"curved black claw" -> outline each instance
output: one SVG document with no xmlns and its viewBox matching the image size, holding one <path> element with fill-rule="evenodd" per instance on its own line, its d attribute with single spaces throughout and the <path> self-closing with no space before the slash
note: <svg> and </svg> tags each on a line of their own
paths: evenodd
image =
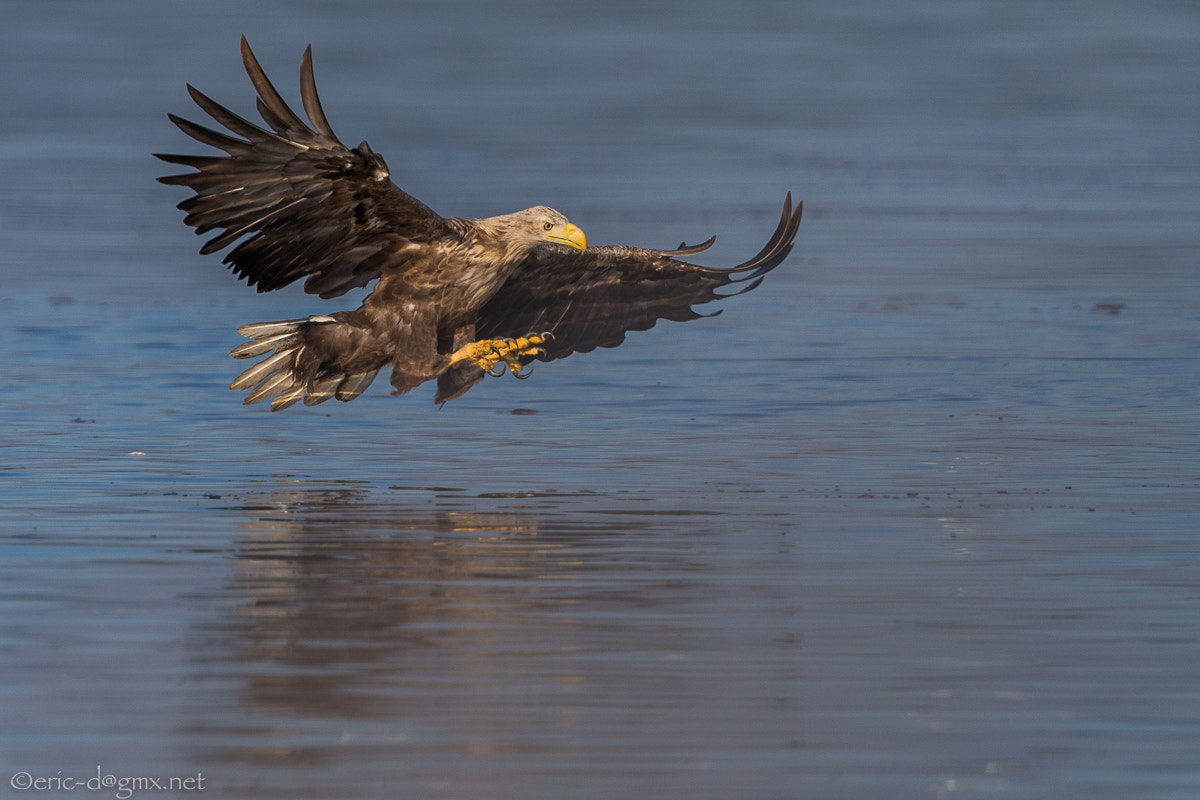
<svg viewBox="0 0 1200 800">
<path fill-rule="evenodd" d="M 547 331 L 538 333 L 531 332 L 526 334 L 523 338 L 530 341 L 537 340 L 536 345 L 531 349 L 528 350 L 523 354 L 535 356 L 543 356 L 547 353 L 544 345 L 551 341 L 555 338 L 552 332 Z M 528 377 L 527 373 L 524 377 Z"/>
</svg>

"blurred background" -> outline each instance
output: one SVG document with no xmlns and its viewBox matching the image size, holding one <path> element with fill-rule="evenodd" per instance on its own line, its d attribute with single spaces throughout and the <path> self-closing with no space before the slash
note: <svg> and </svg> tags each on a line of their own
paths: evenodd
<svg viewBox="0 0 1200 800">
<path fill-rule="evenodd" d="M 28 796 L 38 777 L 206 777 L 204 793 L 232 797 L 608 798 L 979 797 L 1194 798 L 1198 789 L 1200 459 L 1198 455 L 1200 156 L 1200 8 L 1189 2 L 558 2 L 0 2 L 0 660 L 0 797 Z M 362 294 L 325 303 L 291 288 L 260 296 L 238 283 L 185 226 L 152 152 L 200 152 L 166 120 L 168 111 L 203 122 L 186 82 L 250 118 L 255 103 L 237 51 L 244 33 L 282 95 L 298 105 L 298 59 L 310 41 L 325 111 L 344 143 L 370 141 L 402 187 L 447 216 L 489 216 L 543 203 L 565 212 L 594 242 L 670 248 L 720 235 L 701 263 L 727 267 L 754 254 L 773 230 L 785 191 L 806 204 L 795 252 L 756 291 L 724 303 L 722 316 L 631 335 L 623 347 L 538 366 L 532 380 L 491 379 L 439 410 L 429 386 L 392 399 L 383 380 L 358 400 L 272 414 L 228 391 L 239 324 L 353 308 Z"/>
</svg>

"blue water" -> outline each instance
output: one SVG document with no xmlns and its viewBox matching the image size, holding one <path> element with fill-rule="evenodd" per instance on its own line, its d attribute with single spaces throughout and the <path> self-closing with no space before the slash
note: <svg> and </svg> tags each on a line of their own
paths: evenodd
<svg viewBox="0 0 1200 800">
<path fill-rule="evenodd" d="M 0 33 L 0 353 L 0 797 L 64 796 L 41 777 L 205 777 L 204 788 L 147 794 L 260 798 L 1191 798 L 1200 794 L 1200 419 L 1200 48 L 1200 9 L 1189 3 L 630 3 L 360 3 L 3 3 Z M 295 98 L 298 56 L 311 40 L 326 111 L 344 141 L 370 140 L 401 185 L 445 215 L 484 216 L 544 203 L 564 211 L 594 242 L 664 247 L 721 236 L 702 263 L 728 266 L 753 254 L 772 231 L 786 190 L 806 203 L 796 251 L 758 290 L 724 304 L 722 316 L 632 335 L 623 347 L 537 366 L 532 380 L 491 379 L 439 410 L 429 386 L 393 399 L 382 381 L 359 400 L 271 414 L 228 391 L 239 324 L 353 307 L 357 296 L 325 304 L 293 287 L 265 297 L 248 291 L 199 249 L 149 153 L 190 148 L 165 113 L 192 115 L 186 81 L 249 116 L 254 103 L 236 51 L 243 32 L 286 97 Z"/>
</svg>

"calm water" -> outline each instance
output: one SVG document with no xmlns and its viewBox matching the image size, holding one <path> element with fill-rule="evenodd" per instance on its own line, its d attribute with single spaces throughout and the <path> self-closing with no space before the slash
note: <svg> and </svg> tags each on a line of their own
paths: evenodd
<svg viewBox="0 0 1200 800">
<path fill-rule="evenodd" d="M 1192 2 L 693 3 L 658 11 L 637 3 L 257 3 L 28 3 L 0 2 L 0 312 L 0 659 L 0 797 L 78 797 L 35 778 L 205 777 L 204 789 L 134 795 L 270 798 L 1193 798 L 1200 794 L 1200 259 L 1200 10 Z M 294 98 L 299 53 L 311 40 L 328 116 L 345 141 L 371 140 L 401 184 L 445 214 L 490 215 L 545 202 L 567 213 L 594 241 L 669 247 L 721 234 L 706 263 L 730 265 L 754 253 L 773 228 L 786 189 L 806 202 L 797 251 L 758 291 L 727 303 L 722 317 L 635 334 L 624 347 L 538 367 L 532 381 L 491 380 L 439 411 L 429 386 L 396 400 L 380 385 L 355 402 L 269 414 L 228 391 L 237 324 L 334 310 L 296 289 L 256 297 L 197 250 L 149 153 L 186 147 L 164 114 L 191 112 L 185 81 L 248 114 L 254 109 L 236 49 L 244 31 L 285 96 Z"/>
</svg>

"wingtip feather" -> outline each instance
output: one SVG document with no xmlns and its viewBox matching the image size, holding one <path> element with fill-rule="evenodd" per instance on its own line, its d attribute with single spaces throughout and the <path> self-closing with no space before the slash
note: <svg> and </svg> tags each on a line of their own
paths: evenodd
<svg viewBox="0 0 1200 800">
<path fill-rule="evenodd" d="M 269 79 L 243 36 L 241 52 L 244 67 L 253 85 L 259 96 L 257 105 L 265 121 L 279 134 L 291 137 L 300 136 L 312 137 L 313 133 L 286 103 Z"/>
<path fill-rule="evenodd" d="M 800 223 L 802 208 L 802 202 L 793 210 L 792 196 L 789 190 L 785 197 L 779 224 L 767 243 L 756 256 L 732 269 L 733 272 L 750 272 L 751 278 L 765 274 L 783 262 L 794 247 L 794 241 Z"/>
<path fill-rule="evenodd" d="M 699 244 L 688 246 L 684 241 L 676 250 L 670 250 L 658 251 L 663 255 L 670 257 L 689 257 L 708 250 L 713 246 L 717 239 L 715 234 L 707 240 Z"/>
<path fill-rule="evenodd" d="M 309 120 L 320 134 L 336 142 L 338 141 L 325 114 L 316 89 L 312 55 L 312 47 L 310 43 L 306 48 L 301 60 L 300 76 L 301 96 L 302 103 Z"/>
</svg>

